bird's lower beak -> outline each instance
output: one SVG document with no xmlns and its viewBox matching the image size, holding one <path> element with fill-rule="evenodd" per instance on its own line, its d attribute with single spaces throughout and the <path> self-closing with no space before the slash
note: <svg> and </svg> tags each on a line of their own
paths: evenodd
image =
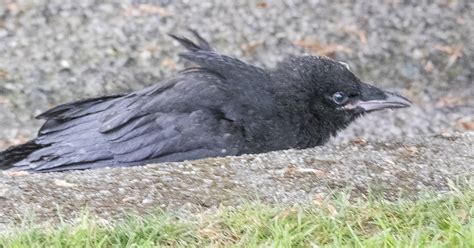
<svg viewBox="0 0 474 248">
<path fill-rule="evenodd" d="M 390 108 L 390 109 L 395 108 L 403 108 L 408 107 L 412 104 L 409 100 L 404 97 L 394 93 L 383 91 L 383 94 L 378 94 L 377 98 L 375 99 L 360 100 L 352 104 L 354 107 L 362 109 L 365 112 L 370 112 Z"/>
</svg>

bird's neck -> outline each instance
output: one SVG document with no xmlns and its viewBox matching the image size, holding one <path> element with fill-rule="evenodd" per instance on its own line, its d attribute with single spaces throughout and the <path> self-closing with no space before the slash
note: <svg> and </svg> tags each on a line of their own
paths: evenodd
<svg viewBox="0 0 474 248">
<path fill-rule="evenodd" d="M 309 110 L 308 105 L 309 104 L 308 99 L 301 99 L 299 96 L 292 94 L 290 90 L 279 90 L 276 96 L 277 113 L 281 120 L 281 129 L 286 131 L 285 132 L 280 140 L 286 147 L 284 148 L 307 148 L 317 146 L 326 143 L 334 132 L 327 130 L 326 126 L 328 125 L 321 116 L 316 115 Z"/>
</svg>

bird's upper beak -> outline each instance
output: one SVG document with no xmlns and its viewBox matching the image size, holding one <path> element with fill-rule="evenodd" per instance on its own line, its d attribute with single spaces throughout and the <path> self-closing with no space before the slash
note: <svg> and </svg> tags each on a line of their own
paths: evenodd
<svg viewBox="0 0 474 248">
<path fill-rule="evenodd" d="M 390 92 L 381 90 L 375 87 L 370 85 L 366 85 L 362 92 L 362 97 L 349 105 L 352 105 L 348 108 L 358 109 L 364 112 L 370 112 L 390 108 L 390 109 L 397 108 L 403 108 L 408 107 L 412 104 L 408 99 L 395 93 Z"/>
<path fill-rule="evenodd" d="M 408 107 L 412 104 L 409 100 L 404 97 L 397 94 L 385 91 L 384 90 L 384 95 L 383 99 L 378 99 L 362 100 L 358 101 L 355 105 L 360 108 L 362 108 L 365 112 L 369 112 L 388 108 L 403 108 Z"/>
</svg>

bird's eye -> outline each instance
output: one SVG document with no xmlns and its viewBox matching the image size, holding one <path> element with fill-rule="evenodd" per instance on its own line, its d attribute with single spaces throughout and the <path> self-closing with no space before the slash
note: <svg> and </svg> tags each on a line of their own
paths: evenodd
<svg viewBox="0 0 474 248">
<path fill-rule="evenodd" d="M 332 99 L 336 104 L 341 105 L 345 103 L 348 99 L 347 95 L 341 92 L 335 92 L 337 93 L 333 94 Z"/>
</svg>

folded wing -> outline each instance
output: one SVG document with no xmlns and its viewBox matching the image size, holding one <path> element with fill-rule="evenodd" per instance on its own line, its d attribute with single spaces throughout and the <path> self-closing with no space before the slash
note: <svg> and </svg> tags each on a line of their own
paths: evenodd
<svg viewBox="0 0 474 248">
<path fill-rule="evenodd" d="M 226 117 L 220 108 L 227 98 L 225 92 L 214 83 L 219 77 L 211 74 L 205 75 L 201 73 L 185 74 L 172 80 L 123 96 L 85 100 L 57 107 L 39 116 L 47 120 L 34 142 L 39 148 L 20 161 L 14 164 L 15 168 L 39 171 L 54 171 L 97 168 L 108 166 L 129 166 L 150 162 L 179 161 L 190 159 L 238 154 L 243 143 L 242 131 L 238 125 Z"/>
</svg>

